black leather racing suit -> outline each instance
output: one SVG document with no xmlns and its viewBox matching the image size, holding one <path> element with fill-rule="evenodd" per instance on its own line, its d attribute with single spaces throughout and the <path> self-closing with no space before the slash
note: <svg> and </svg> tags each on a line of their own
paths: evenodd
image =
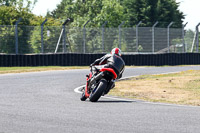
<svg viewBox="0 0 200 133">
<path fill-rule="evenodd" d="M 117 75 L 117 77 L 118 79 L 122 77 L 122 73 L 124 72 L 125 64 L 123 60 L 119 55 L 118 57 L 115 53 L 114 55 L 110 54 L 106 54 L 106 55 L 94 61 L 95 62 L 91 64 L 92 66 L 97 65 L 106 65 L 103 67 L 108 68 L 113 68 Z"/>
</svg>

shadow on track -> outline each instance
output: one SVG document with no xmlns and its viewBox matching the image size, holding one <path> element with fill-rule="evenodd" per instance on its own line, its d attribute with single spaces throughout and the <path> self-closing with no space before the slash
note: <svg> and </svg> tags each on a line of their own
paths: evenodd
<svg viewBox="0 0 200 133">
<path fill-rule="evenodd" d="M 101 101 L 97 101 L 97 103 L 132 103 L 137 101 L 133 101 L 119 100 L 114 100 L 116 101 L 108 100 L 99 100 Z"/>
</svg>

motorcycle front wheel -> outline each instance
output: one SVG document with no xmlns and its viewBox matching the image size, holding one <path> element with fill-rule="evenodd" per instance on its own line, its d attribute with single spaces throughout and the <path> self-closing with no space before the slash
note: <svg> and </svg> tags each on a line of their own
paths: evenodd
<svg viewBox="0 0 200 133">
<path fill-rule="evenodd" d="M 91 102 L 97 102 L 98 100 L 102 95 L 107 86 L 107 81 L 105 79 L 101 79 L 103 80 L 100 80 L 94 91 L 92 91 L 89 98 Z"/>
<path fill-rule="evenodd" d="M 83 92 L 80 99 L 81 101 L 85 101 L 87 98 L 85 95 L 85 93 Z"/>
</svg>

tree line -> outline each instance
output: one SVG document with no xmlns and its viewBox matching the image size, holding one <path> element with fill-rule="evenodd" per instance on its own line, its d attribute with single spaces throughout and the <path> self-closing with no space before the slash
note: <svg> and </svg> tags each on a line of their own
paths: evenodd
<svg viewBox="0 0 200 133">
<path fill-rule="evenodd" d="M 178 3 L 174 0 L 62 0 L 57 6 L 55 10 L 47 12 L 46 16 L 36 16 L 31 12 L 38 0 L 30 1 L 32 0 L 0 0 L 0 25 L 12 25 L 21 17 L 24 21 L 20 24 L 27 25 L 31 25 L 33 26 L 40 25 L 45 18 L 49 18 L 51 21 L 47 22 L 46 25 L 50 25 L 52 26 L 61 24 L 65 19 L 69 18 L 73 21 L 69 24 L 75 27 L 82 27 L 88 20 L 92 21 L 88 25 L 92 27 L 99 27 L 107 21 L 107 27 L 116 27 L 124 21 L 125 22 L 124 27 L 132 27 L 136 25 L 139 21 L 143 21 L 142 26 L 151 26 L 157 21 L 161 22 L 157 27 L 164 27 L 168 24 L 173 21 L 174 23 L 174 27 L 182 27 L 184 16 L 183 12 L 178 9 L 180 3 Z"/>
<path fill-rule="evenodd" d="M 174 0 L 63 0 L 57 5 L 56 9 L 52 11 L 48 11 L 45 16 L 37 16 L 31 12 L 38 0 L 30 1 L 32 0 L 0 0 L 0 25 L 9 25 L 13 26 L 20 17 L 23 20 L 18 25 L 37 26 L 32 29 L 28 31 L 24 30 L 23 27 L 19 28 L 19 38 L 22 38 L 28 34 L 32 34 L 31 37 L 27 37 L 26 39 L 23 39 L 23 43 L 21 43 L 21 47 L 23 47 L 22 53 L 39 53 L 41 48 L 41 40 L 40 35 L 41 33 L 40 26 L 47 17 L 48 20 L 45 24 L 45 26 L 61 26 L 66 19 L 70 18 L 71 22 L 67 24 L 71 27 L 82 27 L 89 21 L 86 27 L 100 27 L 106 22 L 105 27 L 118 27 L 124 21 L 123 27 L 135 27 L 141 20 L 142 22 L 141 26 L 146 27 L 152 27 L 158 20 L 159 24 L 158 23 L 157 27 L 164 27 L 166 28 L 169 23 L 173 21 L 174 22 L 173 27 L 178 28 L 182 27 L 184 16 L 183 12 L 178 9 L 180 3 L 178 3 Z M 14 27 L 1 27 L 0 30 L 2 31 L 0 35 L 0 53 L 9 53 L 14 51 L 14 47 L 9 45 L 14 45 L 12 39 L 7 39 L 7 36 L 14 38 Z M 60 28 L 56 34 L 51 34 L 50 38 L 45 32 L 46 45 L 45 45 L 47 49 L 51 47 L 49 41 L 52 41 L 54 37 L 58 38 L 60 32 Z M 71 38 L 71 42 L 76 42 L 73 44 L 79 45 L 80 40 L 81 39 L 77 37 L 82 34 L 80 32 L 75 34 L 76 38 Z M 43 27 L 50 32 L 56 29 L 50 28 Z M 88 47 L 95 47 L 90 43 Z M 97 44 L 99 39 L 95 39 Z M 112 43 L 115 41 L 113 39 Z M 70 38 L 67 39 L 70 41 Z M 90 31 L 93 33 L 94 31 Z"/>
<path fill-rule="evenodd" d="M 174 0 L 62 0 L 60 4 L 58 4 L 55 10 L 47 13 L 47 16 L 50 16 L 54 18 L 61 18 L 65 19 L 70 18 L 74 21 L 70 24 L 77 27 L 82 27 L 88 19 L 92 22 L 87 25 L 94 27 L 99 27 L 107 21 L 107 27 L 116 27 L 124 21 L 125 23 L 124 27 L 132 27 L 136 25 L 139 21 L 143 21 L 142 26 L 151 26 L 157 21 L 161 22 L 157 27 L 166 27 L 170 22 L 174 21 L 174 27 L 182 27 L 184 16 L 183 12 L 178 9 L 180 3 L 178 3 Z"/>
</svg>

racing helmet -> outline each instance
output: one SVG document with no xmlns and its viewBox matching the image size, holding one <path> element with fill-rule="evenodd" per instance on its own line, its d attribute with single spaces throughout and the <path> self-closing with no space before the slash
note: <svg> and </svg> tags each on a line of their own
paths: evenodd
<svg viewBox="0 0 200 133">
<path fill-rule="evenodd" d="M 111 52 L 112 55 L 117 54 L 115 55 L 121 56 L 121 50 L 118 48 L 113 48 Z"/>
</svg>

